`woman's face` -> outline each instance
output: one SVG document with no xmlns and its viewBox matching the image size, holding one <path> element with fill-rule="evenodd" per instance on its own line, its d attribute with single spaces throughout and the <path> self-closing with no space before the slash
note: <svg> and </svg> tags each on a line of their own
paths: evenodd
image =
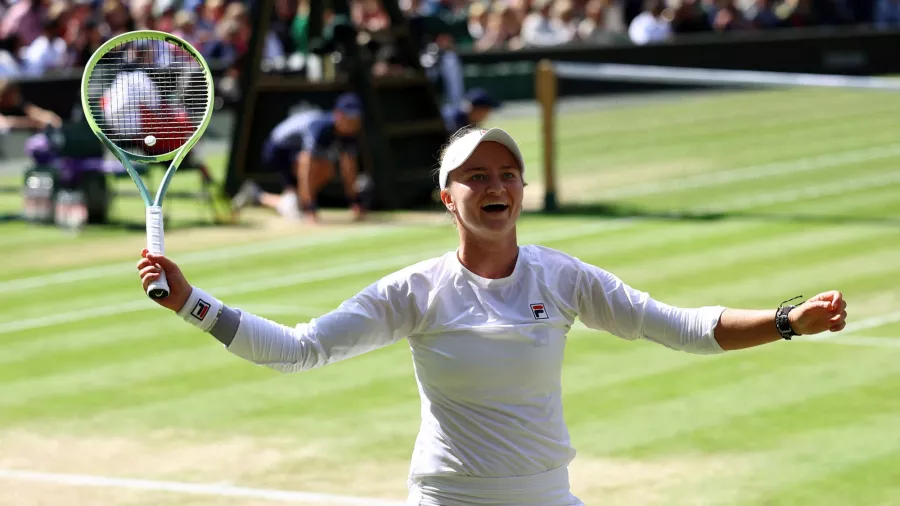
<svg viewBox="0 0 900 506">
<path fill-rule="evenodd" d="M 516 223 L 520 214 L 524 192 L 524 183 L 520 167 L 514 155 L 504 145 L 494 142 L 485 142 L 480 144 L 464 164 L 449 174 L 447 188 L 441 192 L 443 202 L 450 212 L 455 216 L 458 226 L 477 237 L 489 240 L 501 238 L 505 235 L 514 232 Z"/>
</svg>

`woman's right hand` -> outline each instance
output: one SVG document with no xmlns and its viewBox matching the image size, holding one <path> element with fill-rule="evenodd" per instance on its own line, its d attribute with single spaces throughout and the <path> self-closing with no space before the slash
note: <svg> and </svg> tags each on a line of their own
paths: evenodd
<svg viewBox="0 0 900 506">
<path fill-rule="evenodd" d="M 137 266 L 145 294 L 151 282 L 158 280 L 161 271 L 165 272 L 170 291 L 169 296 L 163 299 L 154 299 L 158 304 L 177 313 L 189 299 L 193 287 L 188 283 L 180 269 L 176 264 L 163 255 L 150 254 L 146 248 L 141 251 L 142 258 L 138 261 Z"/>
</svg>

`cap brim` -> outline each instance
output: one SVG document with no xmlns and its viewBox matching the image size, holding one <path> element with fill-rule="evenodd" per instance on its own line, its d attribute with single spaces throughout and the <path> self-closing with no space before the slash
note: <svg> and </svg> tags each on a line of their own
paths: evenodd
<svg viewBox="0 0 900 506">
<path fill-rule="evenodd" d="M 449 173 L 458 168 L 467 161 L 478 146 L 485 142 L 496 142 L 507 148 L 515 157 L 519 165 L 520 170 L 524 173 L 525 167 L 521 152 L 515 140 L 505 131 L 499 128 L 492 128 L 485 130 L 475 130 L 456 140 L 448 148 L 441 163 L 440 172 L 440 188 L 444 189 L 447 185 Z"/>
</svg>

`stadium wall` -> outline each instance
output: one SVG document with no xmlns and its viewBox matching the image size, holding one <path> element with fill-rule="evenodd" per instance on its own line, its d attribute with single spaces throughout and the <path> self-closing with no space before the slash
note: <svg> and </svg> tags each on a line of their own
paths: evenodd
<svg viewBox="0 0 900 506">
<path fill-rule="evenodd" d="M 628 44 L 600 46 L 580 46 L 534 50 L 494 51 L 475 53 L 461 53 L 467 87 L 481 86 L 505 100 L 534 100 L 534 73 L 536 62 L 545 59 L 561 61 L 609 63 L 721 69 L 849 75 L 878 75 L 900 73 L 900 30 L 877 30 L 868 27 L 842 28 L 794 29 L 740 34 L 702 34 L 687 36 L 670 43 L 639 46 Z M 644 91 L 679 88 L 697 88 L 688 85 L 639 84 L 623 82 L 584 82 L 564 81 L 559 84 L 559 96 Z"/>
</svg>

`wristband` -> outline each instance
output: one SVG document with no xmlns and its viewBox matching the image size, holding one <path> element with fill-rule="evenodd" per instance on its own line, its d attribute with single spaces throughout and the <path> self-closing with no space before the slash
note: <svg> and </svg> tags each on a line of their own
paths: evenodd
<svg viewBox="0 0 900 506">
<path fill-rule="evenodd" d="M 176 313 L 187 322 L 201 329 L 202 331 L 207 332 L 214 326 L 219 317 L 223 308 L 223 303 L 211 295 L 196 287 L 193 286 L 191 294 L 182 308 Z"/>
</svg>

